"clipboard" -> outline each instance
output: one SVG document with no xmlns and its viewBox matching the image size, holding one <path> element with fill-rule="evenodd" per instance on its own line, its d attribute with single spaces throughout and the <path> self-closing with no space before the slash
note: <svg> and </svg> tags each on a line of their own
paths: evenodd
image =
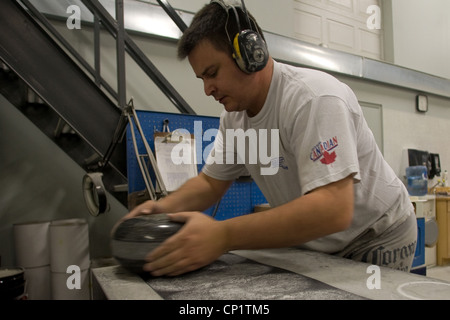
<svg viewBox="0 0 450 320">
<path fill-rule="evenodd" d="M 196 154 L 195 149 L 195 136 L 184 129 L 178 129 L 172 132 L 154 132 L 154 141 L 156 158 L 156 162 L 167 191 L 168 192 L 172 192 L 176 190 L 189 179 L 198 175 Z"/>
</svg>

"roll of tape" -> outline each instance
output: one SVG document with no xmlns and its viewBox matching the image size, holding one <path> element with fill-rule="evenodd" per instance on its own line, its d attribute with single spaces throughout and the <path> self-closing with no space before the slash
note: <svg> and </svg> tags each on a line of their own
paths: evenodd
<svg viewBox="0 0 450 320">
<path fill-rule="evenodd" d="M 84 176 L 83 181 L 83 190 L 85 201 L 89 211 L 93 216 L 97 216 L 106 212 L 108 208 L 108 206 L 105 188 L 102 181 L 103 174 L 96 172 L 94 173 L 88 173 Z"/>
</svg>

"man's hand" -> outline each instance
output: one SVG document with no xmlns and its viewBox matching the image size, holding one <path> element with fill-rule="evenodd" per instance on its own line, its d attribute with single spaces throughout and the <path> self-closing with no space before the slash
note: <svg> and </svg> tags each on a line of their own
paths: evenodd
<svg viewBox="0 0 450 320">
<path fill-rule="evenodd" d="M 116 222 L 112 229 L 111 234 L 114 234 L 115 231 L 120 224 L 124 221 L 128 219 L 136 217 L 140 215 L 151 214 L 161 213 L 165 213 L 158 202 L 151 200 L 150 200 L 143 203 L 136 207 L 126 215 L 120 219 Z"/>
<path fill-rule="evenodd" d="M 161 213 L 165 213 L 158 202 L 157 201 L 149 200 L 137 206 L 121 219 L 123 220 L 135 217 L 141 215 L 150 214 Z"/>
<path fill-rule="evenodd" d="M 148 263 L 143 266 L 144 271 L 148 271 L 155 276 L 163 276 L 161 275 L 175 276 L 195 270 L 207 265 L 214 261 L 227 251 L 228 235 L 226 227 L 222 222 L 217 221 L 201 212 L 181 212 L 169 215 L 172 220 L 185 223 L 183 227 L 174 235 L 170 237 L 148 255 L 147 259 Z"/>
</svg>

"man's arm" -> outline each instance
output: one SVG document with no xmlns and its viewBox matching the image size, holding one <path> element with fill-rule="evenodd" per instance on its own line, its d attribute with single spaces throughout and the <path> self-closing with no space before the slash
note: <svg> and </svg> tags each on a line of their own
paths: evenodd
<svg viewBox="0 0 450 320">
<path fill-rule="evenodd" d="M 151 253 L 148 257 L 148 263 L 144 266 L 144 270 L 149 271 L 155 276 L 166 275 L 177 275 L 198 269 L 212 262 L 224 253 L 231 250 L 277 248 L 295 246 L 334 233 L 347 229 L 350 225 L 353 217 L 354 203 L 353 176 L 350 176 L 342 180 L 317 189 L 286 204 L 266 211 L 237 217 L 222 221 L 217 221 L 199 212 L 182 212 L 171 215 L 174 221 L 185 222 L 185 226 L 176 234 L 168 239 Z"/>
<path fill-rule="evenodd" d="M 343 180 L 318 188 L 307 194 L 283 205 L 260 213 L 241 217 L 224 221 L 228 235 L 228 250 L 272 248 L 285 247 L 299 245 L 312 240 L 347 229 L 352 222 L 354 206 L 354 196 L 353 177 L 349 176 Z"/>
</svg>

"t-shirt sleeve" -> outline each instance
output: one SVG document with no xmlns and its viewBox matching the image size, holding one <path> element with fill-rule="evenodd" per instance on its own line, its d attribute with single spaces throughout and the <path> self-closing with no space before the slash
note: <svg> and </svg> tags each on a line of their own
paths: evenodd
<svg viewBox="0 0 450 320">
<path fill-rule="evenodd" d="M 308 117 L 293 117 L 293 151 L 296 155 L 299 179 L 303 195 L 317 188 L 340 180 L 352 175 L 357 182 L 360 178 L 357 150 L 357 138 L 359 115 L 352 112 L 345 101 L 337 97 L 331 96 L 317 97 L 310 101 L 307 113 Z"/>
</svg>

